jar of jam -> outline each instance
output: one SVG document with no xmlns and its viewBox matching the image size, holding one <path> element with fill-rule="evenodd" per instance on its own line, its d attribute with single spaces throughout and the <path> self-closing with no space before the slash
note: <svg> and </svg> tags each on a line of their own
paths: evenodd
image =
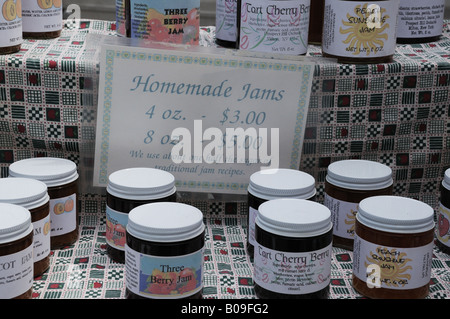
<svg viewBox="0 0 450 319">
<path fill-rule="evenodd" d="M 215 28 L 216 36 L 216 43 L 223 47 L 232 48 L 236 48 L 237 32 L 236 20 L 237 18 L 237 0 L 216 0 L 216 30 Z"/>
<path fill-rule="evenodd" d="M 22 32 L 22 19 L 21 0 L 1 0 L 0 4 L 2 8 L 2 14 L 0 17 L 0 24 L 3 28 L 0 28 L 0 54 L 11 54 L 19 51 L 21 47 L 23 41 Z"/>
<path fill-rule="evenodd" d="M 422 0 L 400 0 L 399 14 L 398 19 L 397 43 L 405 44 L 422 43 L 431 42 L 439 40 L 442 34 L 445 8 L 445 0 L 427 0 L 425 4 Z"/>
<path fill-rule="evenodd" d="M 440 204 L 438 216 L 437 221 L 437 233 L 436 235 L 437 239 L 436 244 L 444 253 L 450 254 L 450 169 L 447 169 L 445 172 L 444 178 L 441 185 L 441 189 Z"/>
<path fill-rule="evenodd" d="M 24 38 L 45 39 L 58 38 L 61 34 L 63 23 L 63 11 L 62 0 L 25 0 L 22 5 L 23 33 Z"/>
<path fill-rule="evenodd" d="M 26 208 L 14 204 L 4 203 L 0 203 L 0 299 L 32 299 L 33 269 L 33 226 L 31 220 L 31 214 Z"/>
<path fill-rule="evenodd" d="M 355 219 L 358 209 L 359 202 L 365 198 L 378 195 L 392 195 L 393 188 L 392 169 L 383 164 L 366 160 L 343 160 L 332 163 L 328 167 L 325 183 L 325 188 L 324 205 L 328 207 L 332 213 L 333 227 L 333 245 L 345 249 L 352 250 L 355 230 Z"/>
<path fill-rule="evenodd" d="M 311 0 L 310 11 L 309 32 L 308 39 L 308 43 L 316 45 L 320 45 L 322 41 L 323 28 L 324 18 L 324 10 L 325 0 Z"/>
<path fill-rule="evenodd" d="M 74 244 L 78 237 L 79 210 L 78 199 L 78 176 L 77 167 L 75 163 L 69 160 L 59 158 L 45 157 L 40 157 L 21 160 L 10 165 L 9 170 L 10 177 L 19 177 L 35 179 L 44 182 L 47 186 L 50 199 L 51 243 L 51 249 L 57 249 Z"/>
<path fill-rule="evenodd" d="M 200 210 L 187 204 L 168 202 L 161 202 L 142 205 L 130 211 L 127 227 L 125 254 L 126 284 L 126 295 L 128 299 L 179 299 L 183 298 L 196 299 L 202 298 L 203 255 L 205 227 L 203 221 L 203 215 Z"/>
<path fill-rule="evenodd" d="M 410 299 L 425 298 L 429 291 L 434 241 L 434 210 L 425 203 L 410 198 L 393 196 L 375 196 L 364 199 L 360 203 L 356 220 L 356 233 L 354 245 L 352 282 L 355 289 L 364 296 L 369 298 L 386 299 Z"/>
<path fill-rule="evenodd" d="M 126 228 L 128 221 L 128 214 L 134 208 L 144 204 L 155 202 L 164 201 L 175 202 L 176 198 L 175 177 L 170 173 L 162 170 L 150 168 L 130 168 L 117 171 L 111 174 L 108 179 L 106 205 L 106 229 L 107 251 L 110 258 L 116 262 L 125 263 Z"/>
<path fill-rule="evenodd" d="M 396 47 L 396 41 L 397 19 L 399 7 L 399 0 L 357 1 L 359 0 L 325 0 L 324 18 L 324 22 L 322 42 L 322 52 L 324 56 L 329 57 L 336 58 L 339 63 L 365 64 L 376 63 L 387 63 L 392 62 Z"/>
<path fill-rule="evenodd" d="M 267 169 L 256 172 L 251 175 L 248 190 L 248 207 L 247 240 L 247 250 L 250 256 L 253 257 L 253 248 L 256 243 L 255 236 L 255 221 L 258 213 L 258 209 L 261 204 L 269 200 L 280 198 L 293 198 L 315 200 L 316 189 L 314 177 L 304 172 L 291 169 Z"/>
<path fill-rule="evenodd" d="M 33 244 L 34 278 L 41 275 L 50 267 L 50 223 L 49 198 L 46 184 L 37 180 L 25 178 L 0 178 L 0 203 L 8 203 L 18 205 L 28 209 L 31 214 L 33 229 L 34 229 Z"/>
<path fill-rule="evenodd" d="M 116 22 L 116 29 L 117 35 L 125 37 L 127 36 L 126 19 L 126 9 L 125 4 L 126 6 L 126 1 L 124 0 L 116 0 L 115 2 Z"/>
<path fill-rule="evenodd" d="M 311 201 L 299 199 L 277 199 L 263 203 L 259 208 L 259 213 L 256 219 L 256 243 L 254 257 L 254 287 L 257 297 L 263 299 L 309 299 L 313 298 L 322 299 L 328 298 L 331 272 L 332 244 L 332 229 L 331 214 L 328 208 L 321 204 Z"/>
<path fill-rule="evenodd" d="M 309 23 L 310 19 L 310 0 L 286 0 L 282 1 L 272 0 L 238 0 L 237 6 L 238 10 L 237 16 L 238 30 L 237 49 L 244 50 L 279 54 L 296 55 L 305 55 L 307 52 Z"/>
</svg>

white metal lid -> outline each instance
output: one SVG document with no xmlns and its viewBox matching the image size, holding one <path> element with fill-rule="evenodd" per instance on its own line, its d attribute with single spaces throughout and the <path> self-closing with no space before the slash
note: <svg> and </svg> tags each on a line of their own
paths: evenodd
<svg viewBox="0 0 450 319">
<path fill-rule="evenodd" d="M 444 180 L 443 178 L 442 184 L 446 189 L 450 190 L 450 168 L 446 170 L 444 176 Z"/>
<path fill-rule="evenodd" d="M 303 199 L 282 199 L 269 200 L 260 205 L 258 211 L 255 223 L 261 228 L 270 233 L 282 236 L 301 238 L 317 236 L 324 234 L 332 229 L 331 214 L 330 210 L 325 206 L 319 203 Z"/>
<path fill-rule="evenodd" d="M 37 208 L 45 204 L 49 201 L 49 196 L 47 190 L 47 185 L 43 182 L 34 179 L 24 178 L 8 178 L 0 178 L 0 202 L 5 203 L 9 203 L 19 205 L 29 210 Z"/>
<path fill-rule="evenodd" d="M 427 204 L 417 200 L 409 198 L 396 196 L 374 196 L 364 199 L 359 203 L 358 210 L 356 217 L 358 221 L 367 227 L 382 231 L 396 233 L 415 233 L 426 232 L 435 227 L 434 218 L 434 210 Z"/>
<path fill-rule="evenodd" d="M 73 182 L 78 178 L 77 167 L 75 163 L 67 159 L 47 157 L 39 157 L 37 158 L 33 158 L 21 160 L 10 165 L 9 170 L 9 176 L 14 177 L 22 177 L 36 179 L 42 181 L 49 187 L 61 186 Z"/>
<path fill-rule="evenodd" d="M 162 170 L 151 168 L 130 168 L 117 171 L 113 173 L 109 176 L 109 181 L 107 187 L 107 192 L 112 195 L 121 198 L 139 200 L 149 200 L 163 198 L 174 194 L 176 190 L 174 176 L 170 173 Z"/>
<path fill-rule="evenodd" d="M 174 202 L 158 202 L 139 206 L 131 210 L 128 217 L 127 231 L 132 235 L 142 240 L 156 242 L 176 242 L 183 241 L 197 237 L 204 231 L 203 215 L 200 210 L 192 206 L 186 204 Z"/>
<path fill-rule="evenodd" d="M 251 194 L 257 197 L 268 200 L 286 197 L 292 198 L 307 199 L 311 198 L 316 194 L 315 181 L 314 177 L 304 172 L 291 169 L 266 169 L 254 173 L 250 176 L 250 180 L 248 190 Z"/>
<path fill-rule="evenodd" d="M 328 167 L 326 179 L 329 183 L 339 187 L 356 190 L 369 190 L 382 189 L 390 186 L 393 184 L 392 173 L 392 169 L 385 165 L 377 162 L 365 160 L 342 160 L 330 164 Z"/>
<path fill-rule="evenodd" d="M 33 226 L 31 220 L 31 214 L 28 209 L 18 205 L 6 203 L 0 203 L 0 244 L 12 242 L 20 239 L 26 236 L 33 230 Z"/>
</svg>

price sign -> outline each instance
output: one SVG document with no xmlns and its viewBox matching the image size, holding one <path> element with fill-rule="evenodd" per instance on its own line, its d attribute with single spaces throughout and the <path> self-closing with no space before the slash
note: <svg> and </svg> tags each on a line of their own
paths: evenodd
<svg viewBox="0 0 450 319">
<path fill-rule="evenodd" d="M 250 174 L 262 169 L 271 168 L 293 168 L 298 170 L 313 73 L 313 64 L 302 61 L 240 57 L 212 49 L 205 53 L 198 49 L 194 52 L 106 45 L 101 49 L 99 98 L 93 186 L 106 186 L 109 174 L 117 170 L 132 167 L 153 167 L 171 172 L 175 176 L 177 189 L 187 191 L 221 193 L 246 193 Z"/>
</svg>

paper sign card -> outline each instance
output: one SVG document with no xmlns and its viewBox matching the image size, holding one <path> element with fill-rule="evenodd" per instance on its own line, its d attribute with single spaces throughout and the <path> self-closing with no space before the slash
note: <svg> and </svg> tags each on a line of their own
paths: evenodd
<svg viewBox="0 0 450 319">
<path fill-rule="evenodd" d="M 109 174 L 117 170 L 134 167 L 152 167 L 170 172 L 175 176 L 177 189 L 181 191 L 245 194 L 251 174 L 262 169 L 273 168 L 299 168 L 300 159 L 314 68 L 313 64 L 295 60 L 288 60 L 242 57 L 236 55 L 104 45 L 101 52 L 99 94 L 94 173 L 94 186 L 107 186 Z"/>
</svg>

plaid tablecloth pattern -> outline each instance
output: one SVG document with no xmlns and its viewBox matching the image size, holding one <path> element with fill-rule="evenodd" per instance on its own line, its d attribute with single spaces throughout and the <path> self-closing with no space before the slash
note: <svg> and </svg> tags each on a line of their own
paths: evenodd
<svg viewBox="0 0 450 319">
<path fill-rule="evenodd" d="M 394 171 L 394 194 L 420 199 L 437 209 L 439 201 L 439 186 L 446 168 L 450 167 L 450 29 L 446 22 L 442 40 L 430 44 L 398 45 L 393 64 L 345 65 L 332 62 L 322 62 L 316 65 L 300 169 L 316 177 L 319 202 L 323 200 L 324 182 L 327 167 L 330 163 L 341 159 L 358 158 L 373 160 L 389 165 Z M 107 21 L 88 20 L 67 23 L 59 39 L 39 41 L 26 40 L 19 53 L 0 57 L 0 177 L 7 177 L 9 164 L 28 157 L 47 156 L 67 158 L 80 165 L 89 166 L 89 157 L 83 157 L 83 143 L 95 140 L 95 86 L 91 76 L 99 69 L 86 47 L 87 34 L 115 36 L 115 24 Z M 123 298 L 125 289 L 124 265 L 112 262 L 106 254 L 105 225 L 105 196 L 82 191 L 79 202 L 81 208 L 80 239 L 72 246 L 53 251 L 50 270 L 34 281 L 34 299 L 84 298 Z M 200 201 L 193 200 L 188 202 L 204 211 L 207 229 L 205 250 L 204 287 L 204 298 L 236 299 L 254 298 L 251 261 L 245 250 L 247 214 L 247 204 L 242 202 Z M 331 298 L 361 298 L 351 287 L 352 253 L 343 249 L 333 248 Z M 435 248 L 432 269 L 432 281 L 429 298 L 450 298 L 450 256 Z M 201 45 L 208 46 L 214 45 L 214 27 L 201 29 Z M 321 56 L 320 47 L 310 46 L 308 56 Z"/>
</svg>

